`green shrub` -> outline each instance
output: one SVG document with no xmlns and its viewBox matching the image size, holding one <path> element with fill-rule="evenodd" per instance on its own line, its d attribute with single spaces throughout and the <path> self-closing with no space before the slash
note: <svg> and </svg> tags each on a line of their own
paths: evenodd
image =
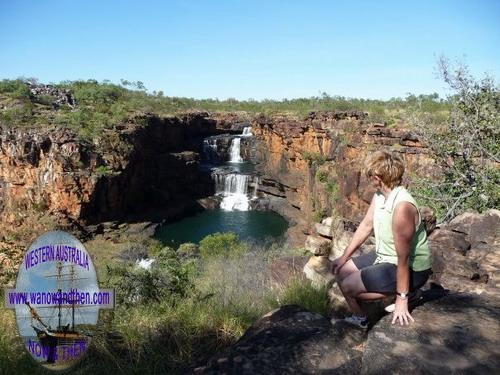
<svg viewBox="0 0 500 375">
<path fill-rule="evenodd" d="M 26 83 L 20 79 L 14 80 L 3 79 L 0 83 L 0 94 L 5 94 L 12 98 L 17 99 L 30 99 L 30 91 Z"/>
<path fill-rule="evenodd" d="M 325 163 L 327 159 L 327 157 L 319 153 L 306 151 L 302 153 L 303 158 L 310 164 L 314 163 L 318 165 L 321 165 Z"/>
<path fill-rule="evenodd" d="M 332 203 L 336 203 L 339 200 L 340 188 L 337 182 L 333 180 L 329 180 L 326 186 L 326 191 L 329 193 L 330 197 Z"/>
<path fill-rule="evenodd" d="M 316 178 L 319 182 L 324 183 L 326 183 L 328 180 L 328 172 L 323 170 L 318 170 L 316 173 Z"/>
<path fill-rule="evenodd" d="M 500 174 L 498 167 L 500 159 L 500 90 L 492 77 L 486 77 L 481 80 L 476 80 L 465 65 L 451 67 L 447 59 L 441 58 L 438 63 L 438 70 L 442 78 L 456 94 L 450 100 L 452 107 L 450 118 L 443 123 L 437 125 L 425 111 L 413 111 L 408 114 L 409 119 L 418 130 L 420 136 L 432 151 L 432 155 L 442 172 L 440 181 L 425 179 L 418 181 L 412 188 L 416 194 L 436 211 L 440 222 L 449 220 L 464 211 L 470 209 L 482 212 L 490 208 L 497 208 L 500 204 L 500 190 L 499 186 Z"/>
<path fill-rule="evenodd" d="M 52 106 L 55 101 L 55 97 L 54 97 L 50 95 L 41 95 L 37 97 L 36 98 L 36 102 L 46 106 Z"/>
<path fill-rule="evenodd" d="M 97 105 L 101 104 L 108 105 L 113 103 L 120 99 L 127 90 L 117 85 L 106 83 L 100 83 L 94 80 L 89 80 L 87 81 L 76 81 L 71 84 L 73 94 L 78 103 L 86 105 Z"/>
<path fill-rule="evenodd" d="M 20 106 L 7 109 L 0 111 L 0 120 L 10 125 L 26 125 L 31 123 L 35 120 L 34 113 L 34 106 L 31 102 L 27 102 Z"/>
<path fill-rule="evenodd" d="M 279 305 L 297 304 L 309 310 L 320 314 L 327 317 L 330 312 L 329 304 L 327 294 L 327 287 L 325 286 L 317 289 L 312 286 L 310 281 L 298 278 L 291 281 L 284 288 L 278 297 Z"/>
<path fill-rule="evenodd" d="M 95 174 L 99 177 L 112 175 L 113 173 L 113 171 L 109 166 L 105 165 L 101 165 L 95 169 Z"/>
<path fill-rule="evenodd" d="M 197 244 L 193 243 L 184 243 L 179 246 L 177 253 L 182 257 L 190 257 L 195 256 L 199 254 L 199 247 Z"/>
<path fill-rule="evenodd" d="M 150 269 L 145 269 L 132 265 L 125 266 L 121 265 L 107 267 L 109 281 L 112 282 L 116 289 L 119 303 L 127 305 L 139 303 L 149 303 L 154 301 L 158 302 L 164 299 L 178 298 L 187 296 L 193 287 L 192 278 L 194 275 L 194 267 L 192 263 L 186 262 L 181 262 L 177 256 L 176 251 L 165 246 L 157 255 Z"/>
<path fill-rule="evenodd" d="M 217 257 L 223 256 L 228 257 L 240 255 L 245 251 L 245 247 L 239 240 L 237 234 L 231 232 L 223 233 L 218 233 L 218 232 L 207 236 L 200 241 L 200 254 L 202 258 Z"/>
</svg>

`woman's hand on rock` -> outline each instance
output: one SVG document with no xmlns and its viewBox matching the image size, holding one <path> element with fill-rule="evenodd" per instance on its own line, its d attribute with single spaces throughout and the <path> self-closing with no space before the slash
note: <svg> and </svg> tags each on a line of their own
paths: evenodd
<svg viewBox="0 0 500 375">
<path fill-rule="evenodd" d="M 410 321 L 414 322 L 413 318 L 410 314 L 408 310 L 408 299 L 402 299 L 398 297 L 396 299 L 395 306 L 395 310 L 393 314 L 392 324 L 398 323 L 401 325 L 409 325 Z"/>
<path fill-rule="evenodd" d="M 343 256 L 340 256 L 333 261 L 331 265 L 331 271 L 333 274 L 337 274 L 340 268 L 347 262 L 347 258 Z"/>
</svg>

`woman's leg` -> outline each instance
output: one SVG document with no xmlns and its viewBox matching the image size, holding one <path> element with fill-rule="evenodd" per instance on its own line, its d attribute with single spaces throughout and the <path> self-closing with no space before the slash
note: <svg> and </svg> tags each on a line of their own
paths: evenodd
<svg viewBox="0 0 500 375">
<path fill-rule="evenodd" d="M 376 258 L 376 253 L 373 251 L 367 254 L 363 254 L 357 257 L 349 259 L 339 270 L 336 276 L 337 282 L 340 282 L 352 273 L 357 272 L 366 267 L 373 265 Z"/>
<path fill-rule="evenodd" d="M 351 274 L 355 272 L 359 272 L 360 271 L 353 261 L 350 259 L 340 268 L 336 276 L 336 281 L 339 283 Z"/>
<path fill-rule="evenodd" d="M 346 262 L 339 270 L 336 276 L 336 279 L 340 289 L 351 311 L 357 315 L 362 315 L 363 313 L 356 299 L 356 295 L 362 292 L 366 292 L 366 290 L 361 279 L 361 269 L 371 266 L 374 262 L 376 258 L 375 252 L 369 252 L 371 253 L 361 255 Z M 354 296 L 353 293 L 357 293 Z"/>
<path fill-rule="evenodd" d="M 363 282 L 360 269 L 359 271 L 352 272 L 339 282 L 339 286 L 352 312 L 357 315 L 362 315 L 363 312 L 357 300 L 357 299 L 366 300 L 373 300 L 385 298 L 387 294 L 375 292 L 368 292 Z M 382 282 L 383 276 L 381 280 Z"/>
</svg>

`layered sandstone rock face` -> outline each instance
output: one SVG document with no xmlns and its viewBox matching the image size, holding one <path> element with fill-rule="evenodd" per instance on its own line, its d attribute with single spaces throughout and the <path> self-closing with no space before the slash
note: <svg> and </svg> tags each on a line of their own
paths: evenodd
<svg viewBox="0 0 500 375">
<path fill-rule="evenodd" d="M 208 174 L 198 169 L 203 138 L 217 134 L 216 121 L 208 118 L 206 113 L 194 113 L 175 118 L 159 118 L 147 115 L 118 126 L 115 130 L 106 132 L 94 143 L 85 142 L 78 139 L 75 133 L 66 128 L 32 129 L 2 127 L 0 135 L 0 249 L 0 282 L 4 282 L 14 275 L 22 253 L 36 236 L 47 230 L 57 228 L 78 231 L 78 236 L 83 239 L 89 229 L 97 231 L 102 230 L 102 221 L 126 221 L 131 222 L 158 221 L 203 208 L 198 204 L 197 199 L 213 194 L 213 185 Z"/>
<path fill-rule="evenodd" d="M 257 117 L 252 124 L 252 130 L 258 140 L 254 156 L 254 160 L 258 163 L 258 169 L 262 174 L 260 192 L 269 198 L 271 207 L 298 225 L 291 239 L 302 245 L 305 233 L 310 233 L 314 222 L 322 217 L 331 215 L 332 209 L 345 218 L 354 222 L 360 222 L 373 193 L 362 173 L 363 164 L 367 155 L 374 150 L 388 149 L 401 153 L 407 165 L 407 179 L 415 174 L 426 175 L 433 173 L 433 162 L 426 147 L 408 130 L 385 127 L 381 124 L 372 124 L 367 122 L 363 112 L 331 112 L 327 113 L 313 113 L 302 121 L 292 120 L 282 117 L 269 118 Z"/>
<path fill-rule="evenodd" d="M 145 117 L 131 123 L 119 126 L 113 135 L 103 135 L 95 145 L 77 140 L 75 134 L 67 129 L 40 130 L 10 129 L 3 128 L 0 137 L 0 192 L 1 196 L 0 221 L 14 226 L 29 212 L 43 211 L 88 223 L 127 218 L 131 214 L 144 212 L 150 209 L 170 208 L 209 194 L 211 185 L 207 177 L 199 173 L 198 168 L 201 139 L 216 132 L 215 121 L 207 119 L 205 114 L 196 114 L 178 118 L 167 118 Z"/>
<path fill-rule="evenodd" d="M 53 213 L 62 213 L 74 218 L 80 217 L 82 204 L 89 201 L 97 183 L 98 179 L 93 173 L 97 167 L 103 163 L 102 159 L 89 145 L 78 142 L 74 134 L 65 128 L 57 131 L 13 129 L 7 129 L 3 128 L 0 137 L 0 184 L 1 202 L 0 213 L 2 222 L 15 225 L 25 214 L 31 211 L 49 211 Z"/>
</svg>

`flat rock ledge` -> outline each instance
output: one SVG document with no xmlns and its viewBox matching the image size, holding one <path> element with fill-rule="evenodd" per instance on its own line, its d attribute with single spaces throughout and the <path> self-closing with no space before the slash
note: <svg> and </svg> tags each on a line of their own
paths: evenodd
<svg viewBox="0 0 500 375">
<path fill-rule="evenodd" d="M 353 328 L 341 321 L 333 326 L 327 318 L 296 305 L 286 305 L 267 314 L 253 325 L 236 344 L 211 358 L 205 365 L 201 365 L 191 369 L 190 373 L 201 374 L 288 374 L 337 373 L 359 373 L 363 351 L 358 348 L 366 339 L 366 332 Z"/>
<path fill-rule="evenodd" d="M 254 324 L 237 343 L 203 363 L 191 368 L 189 372 L 197 374 L 407 374 L 497 374 L 500 367 L 500 301 L 473 294 L 429 290 L 412 313 L 416 322 L 408 326 L 391 325 L 391 315 L 386 315 L 367 332 L 338 320 L 333 326 L 327 318 L 295 305 L 287 305 L 269 313 Z"/>
<path fill-rule="evenodd" d="M 500 300 L 467 293 L 452 293 L 444 297 L 427 302 L 415 308 L 412 314 L 416 322 L 409 326 L 403 327 L 391 324 L 391 314 L 382 318 L 369 333 L 363 357 L 361 374 L 450 374 L 498 374 L 500 369 Z"/>
</svg>

